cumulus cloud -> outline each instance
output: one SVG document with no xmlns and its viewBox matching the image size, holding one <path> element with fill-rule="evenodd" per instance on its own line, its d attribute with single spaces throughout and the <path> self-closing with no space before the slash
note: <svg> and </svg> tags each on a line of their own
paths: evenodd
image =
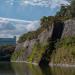
<svg viewBox="0 0 75 75">
<path fill-rule="evenodd" d="M 11 23 L 0 23 L 0 30 L 15 30 L 16 29 L 14 25 Z"/>
<path fill-rule="evenodd" d="M 35 21 L 29 24 L 28 25 L 26 28 L 28 31 L 36 30 L 37 27 L 38 29 L 39 23 L 38 25 L 38 21 Z"/>
<path fill-rule="evenodd" d="M 6 37 L 10 37 L 17 36 L 18 37 L 23 34 L 29 31 L 33 31 L 37 29 L 39 26 L 39 21 L 29 21 L 19 20 L 7 18 L 0 18 L 0 38 L 3 37 L 3 38 Z"/>
</svg>

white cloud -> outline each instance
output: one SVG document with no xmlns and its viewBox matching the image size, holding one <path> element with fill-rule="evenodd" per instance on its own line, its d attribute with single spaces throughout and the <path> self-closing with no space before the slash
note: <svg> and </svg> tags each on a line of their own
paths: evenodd
<svg viewBox="0 0 75 75">
<path fill-rule="evenodd" d="M 0 17 L 0 21 L 2 22 L 3 21 L 9 22 L 8 21 L 20 22 L 21 22 L 24 23 L 22 22 L 28 23 L 33 21 L 29 21 L 21 20 L 17 19 L 7 18 Z"/>
<path fill-rule="evenodd" d="M 35 21 L 29 24 L 28 25 L 26 29 L 29 31 L 36 30 L 37 26 L 36 27 L 37 23 L 39 27 L 39 25 L 38 21 Z"/>
<path fill-rule="evenodd" d="M 61 5 L 62 4 L 66 4 L 64 5 L 69 4 L 66 0 L 21 0 L 23 5 L 26 5 L 24 6 L 28 5 L 37 6 L 50 7 L 52 8 L 53 6 L 53 8 Z"/>
<path fill-rule="evenodd" d="M 13 6 L 15 2 L 21 4 L 19 5 L 27 6 L 28 5 L 37 6 L 48 7 L 52 7 L 50 8 L 54 7 L 53 8 L 61 5 L 62 4 L 66 4 L 64 5 L 69 4 L 66 0 L 7 0 L 5 1 L 8 5 L 9 3 L 12 7 Z"/>
<path fill-rule="evenodd" d="M 0 16 L 0 38 L 3 37 L 10 37 L 17 36 L 18 37 L 23 34 L 29 31 L 36 30 L 39 26 L 39 21 L 27 21 L 14 19 L 6 18 L 1 18 Z"/>
<path fill-rule="evenodd" d="M 43 6 L 48 7 L 49 3 L 49 0 L 23 0 L 22 2 L 26 5 L 39 6 Z"/>
</svg>

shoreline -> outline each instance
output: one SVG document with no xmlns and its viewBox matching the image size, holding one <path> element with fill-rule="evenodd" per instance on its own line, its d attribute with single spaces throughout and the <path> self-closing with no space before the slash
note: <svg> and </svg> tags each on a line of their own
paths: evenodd
<svg viewBox="0 0 75 75">
<path fill-rule="evenodd" d="M 52 67 L 74 67 L 75 69 L 75 64 L 60 64 L 62 63 L 57 64 L 49 63 L 49 66 Z M 40 65 L 38 63 L 34 63 L 33 61 L 33 63 L 25 61 L 13 61 L 7 62 L 8 61 L 4 62 L 0 62 L 1 63 L 22 63 L 31 64 L 36 66 Z"/>
<path fill-rule="evenodd" d="M 62 63 L 57 64 L 49 63 L 49 66 L 52 67 L 75 67 L 75 64 L 60 64 Z M 25 63 L 35 65 L 39 66 L 38 65 L 38 63 L 34 63 L 33 61 L 33 63 L 25 61 L 11 61 L 11 63 Z"/>
<path fill-rule="evenodd" d="M 12 63 L 25 63 L 34 65 L 38 65 L 38 63 L 34 63 L 33 61 L 33 63 L 25 61 L 9 61 Z"/>
<path fill-rule="evenodd" d="M 50 63 L 49 66 L 54 67 L 75 67 L 75 64 L 60 64 L 62 63 L 58 64 L 54 64 Z"/>
</svg>

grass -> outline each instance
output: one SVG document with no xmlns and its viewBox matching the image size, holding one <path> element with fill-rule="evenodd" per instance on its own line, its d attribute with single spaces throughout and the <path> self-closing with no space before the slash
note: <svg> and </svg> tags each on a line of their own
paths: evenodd
<svg viewBox="0 0 75 75">
<path fill-rule="evenodd" d="M 65 38 L 60 40 L 60 44 L 59 42 L 56 48 L 56 51 L 54 51 L 51 57 L 51 62 L 53 63 L 60 64 L 58 63 L 66 64 L 64 63 L 69 64 L 75 64 L 75 37 L 67 37 Z"/>
<path fill-rule="evenodd" d="M 12 54 L 11 61 L 15 61 L 19 58 L 18 57 L 22 56 L 25 50 L 25 48 L 20 49 L 22 50 L 18 50 L 16 51 Z"/>
<path fill-rule="evenodd" d="M 60 42 L 56 43 L 56 50 L 54 50 L 51 56 L 51 62 L 57 64 L 61 64 L 59 63 L 64 64 L 75 64 L 75 37 L 66 37 L 62 39 L 61 38 Z M 39 63 L 39 62 L 41 58 L 43 53 L 44 53 L 48 46 L 48 44 L 41 44 L 37 42 L 33 47 L 32 49 L 32 53 L 27 57 L 27 61 L 32 62 Z M 18 57 L 22 56 L 25 50 L 25 48 L 22 48 L 22 49 L 14 52 L 12 56 L 11 60 L 14 61 L 18 59 Z"/>
<path fill-rule="evenodd" d="M 38 43 L 34 45 L 32 51 L 31 55 L 28 57 L 27 61 L 32 62 L 34 62 L 38 63 L 40 60 L 42 56 L 42 55 L 45 51 L 47 47 L 47 45 L 39 44 Z"/>
</svg>

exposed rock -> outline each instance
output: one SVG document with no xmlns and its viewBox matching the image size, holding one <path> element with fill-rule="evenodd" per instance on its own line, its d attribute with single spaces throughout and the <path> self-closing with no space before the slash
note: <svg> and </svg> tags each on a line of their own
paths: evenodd
<svg viewBox="0 0 75 75">
<path fill-rule="evenodd" d="M 52 27 L 49 28 L 49 31 L 46 30 L 41 33 L 40 32 L 40 36 L 39 34 L 37 39 L 27 40 L 26 41 L 22 43 L 18 43 L 16 47 L 15 51 L 21 50 L 21 48 L 25 48 L 25 49 L 24 53 L 20 56 L 18 56 L 17 60 L 20 61 L 25 61 L 30 54 L 32 53 L 32 49 L 33 47 L 37 42 L 38 41 L 42 44 L 43 42 L 43 44 L 47 42 L 48 38 L 50 38 L 52 36 L 53 28 L 53 24 Z M 64 22 L 65 26 L 64 24 L 64 29 L 62 34 L 62 38 L 68 36 L 74 36 L 75 34 L 75 19 L 71 20 L 71 19 Z"/>
<path fill-rule="evenodd" d="M 70 36 L 74 36 L 75 34 L 75 19 L 71 19 L 64 22 L 65 23 L 64 30 L 62 36 L 63 37 Z"/>
<path fill-rule="evenodd" d="M 53 26 L 49 28 L 49 32 L 48 30 L 46 30 L 41 33 L 39 34 L 41 35 L 38 35 L 39 42 L 42 43 L 46 43 L 48 38 L 51 37 L 53 29 Z"/>
<path fill-rule="evenodd" d="M 22 46 L 20 45 L 21 47 L 19 49 L 23 48 L 24 47 L 25 48 L 25 51 L 22 56 L 18 57 L 18 59 L 17 59 L 18 62 L 20 60 L 20 61 L 25 61 L 27 58 L 31 54 L 32 51 L 32 49 L 35 43 L 36 43 L 36 39 L 30 40 L 30 41 L 26 41 L 22 44 Z M 18 46 L 17 46 L 18 47 Z M 18 49 L 18 48 L 17 49 Z"/>
</svg>

